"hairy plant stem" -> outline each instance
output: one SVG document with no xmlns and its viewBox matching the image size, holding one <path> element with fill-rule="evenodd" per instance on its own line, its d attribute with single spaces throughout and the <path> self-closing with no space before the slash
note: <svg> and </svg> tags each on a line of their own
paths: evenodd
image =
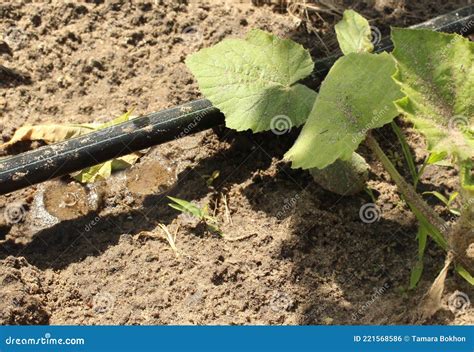
<svg viewBox="0 0 474 352">
<path fill-rule="evenodd" d="M 369 133 L 366 138 L 366 142 L 369 147 L 374 153 L 389 174 L 392 179 L 395 183 L 407 202 L 415 213 L 417 212 L 425 218 L 430 224 L 436 228 L 437 232 L 442 233 L 445 244 L 449 243 L 442 229 L 446 228 L 445 221 L 430 207 L 426 203 L 416 192 L 412 185 L 405 181 L 405 179 L 401 176 L 387 156 L 383 151 L 375 138 Z"/>
</svg>

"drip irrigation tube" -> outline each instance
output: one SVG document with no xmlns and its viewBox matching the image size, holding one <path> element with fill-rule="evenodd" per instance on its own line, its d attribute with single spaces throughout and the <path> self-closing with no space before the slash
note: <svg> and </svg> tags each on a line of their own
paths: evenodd
<svg viewBox="0 0 474 352">
<path fill-rule="evenodd" d="M 191 134 L 216 126 L 224 122 L 224 116 L 208 100 L 200 99 L 170 109 L 151 113 L 127 122 L 59 143 L 43 147 L 5 159 L 0 162 L 0 194 L 4 194 L 57 177 L 62 176 L 105 161 Z M 474 32 L 474 5 L 437 17 L 409 28 L 426 28 L 434 30 L 465 35 Z M 335 55 L 321 60 L 316 61 L 312 79 L 321 82 L 339 55 Z M 393 49 L 389 38 L 383 38 L 376 46 L 375 50 L 379 52 Z"/>
</svg>

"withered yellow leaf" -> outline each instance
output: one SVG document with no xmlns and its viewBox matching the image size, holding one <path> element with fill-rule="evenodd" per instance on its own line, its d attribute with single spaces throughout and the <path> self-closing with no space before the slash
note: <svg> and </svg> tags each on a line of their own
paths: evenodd
<svg viewBox="0 0 474 352">
<path fill-rule="evenodd" d="M 79 136 L 93 131 L 96 129 L 94 125 L 95 124 L 74 125 L 44 124 L 46 125 L 26 126 L 20 127 L 9 141 L 1 145 L 0 144 L 0 149 L 3 149 L 16 143 L 22 141 L 28 141 L 41 140 L 49 144 L 55 143 Z"/>
<path fill-rule="evenodd" d="M 111 121 L 104 123 L 68 124 L 61 125 L 57 124 L 48 124 L 33 126 L 23 126 L 17 130 L 11 140 L 4 144 L 0 145 L 0 149 L 7 147 L 21 141 L 41 140 L 48 144 L 56 143 L 92 132 L 96 130 L 103 129 L 127 121 L 132 118 L 130 115 L 130 111 Z M 125 169 L 136 163 L 143 154 L 139 152 L 137 152 L 107 161 L 84 169 L 72 175 L 77 181 L 85 183 L 90 182 L 94 182 L 99 179 L 105 179 L 111 175 L 112 171 Z"/>
</svg>

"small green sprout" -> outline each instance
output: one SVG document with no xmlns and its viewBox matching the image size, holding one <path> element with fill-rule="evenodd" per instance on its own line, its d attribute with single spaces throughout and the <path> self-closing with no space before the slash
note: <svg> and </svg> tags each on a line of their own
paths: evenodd
<svg viewBox="0 0 474 352">
<path fill-rule="evenodd" d="M 206 183 L 208 187 L 211 187 L 216 179 L 220 176 L 220 171 L 218 170 L 214 170 L 211 175 L 204 175 L 204 176 L 206 179 Z"/>
<path fill-rule="evenodd" d="M 449 198 L 447 198 L 442 194 L 436 191 L 426 191 L 428 192 L 423 192 L 423 195 L 433 195 L 443 203 L 451 213 L 455 215 L 460 216 L 460 210 L 451 206 L 452 204 L 459 194 L 459 192 L 454 192 L 450 194 Z"/>
<path fill-rule="evenodd" d="M 195 205 L 185 200 L 169 196 L 168 197 L 173 203 L 167 204 L 172 208 L 181 212 L 185 214 L 190 214 L 201 222 L 205 223 L 209 230 L 218 234 L 221 236 L 224 236 L 220 228 L 218 220 L 213 216 L 209 215 L 208 208 L 207 206 L 202 208 Z"/>
</svg>

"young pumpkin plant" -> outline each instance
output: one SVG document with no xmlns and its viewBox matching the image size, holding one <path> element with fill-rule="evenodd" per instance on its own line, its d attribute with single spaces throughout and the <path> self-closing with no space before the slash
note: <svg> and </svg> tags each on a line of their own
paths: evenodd
<svg viewBox="0 0 474 352">
<path fill-rule="evenodd" d="M 187 58 L 185 62 L 196 78 L 203 94 L 218 108 L 224 113 L 226 126 L 239 131 L 252 129 L 253 133 L 272 130 L 279 134 L 279 130 L 288 130 L 293 127 L 298 127 L 305 123 L 312 109 L 317 95 L 315 91 L 297 82 L 309 76 L 314 68 L 314 63 L 308 51 L 299 44 L 287 39 L 282 39 L 258 29 L 250 31 L 245 39 L 226 39 L 212 47 L 203 49 Z M 352 162 L 342 161 L 324 171 L 314 170 L 313 177 L 326 188 L 339 194 L 353 194 L 362 190 L 368 177 L 368 166 L 362 157 L 355 155 Z"/>
<path fill-rule="evenodd" d="M 421 275 L 424 251 L 428 235 L 452 257 L 456 259 L 456 271 L 473 285 L 474 281 L 465 266 L 472 270 L 473 265 L 465 255 L 466 245 L 474 242 L 466 233 L 472 233 L 472 213 L 473 191 L 472 169 L 474 154 L 472 119 L 474 108 L 471 97 L 474 90 L 473 43 L 458 35 L 439 33 L 427 30 L 392 28 L 392 39 L 396 48 L 393 53 L 374 54 L 368 21 L 355 12 L 348 9 L 340 23 L 336 25 L 336 33 L 344 56 L 337 60 L 322 83 L 318 94 L 297 82 L 310 74 L 314 66 L 309 53 L 300 45 L 258 30 L 251 31 L 246 39 L 228 39 L 210 48 L 204 49 L 187 58 L 186 63 L 195 76 L 202 92 L 226 117 L 226 126 L 240 131 L 250 129 L 254 132 L 273 130 L 275 119 L 285 116 L 289 127 L 304 125 L 295 143 L 284 157 L 295 168 L 309 169 L 316 181 L 326 188 L 344 194 L 356 193 L 364 188 L 369 166 L 356 150 L 363 141 L 370 148 L 394 181 L 403 197 L 419 221 L 418 239 L 419 243 L 418 259 L 410 280 L 410 287 L 415 287 Z M 404 150 L 413 178 L 414 186 L 403 178 L 382 149 L 371 131 L 390 123 L 403 143 L 403 135 L 393 120 L 401 113 L 426 137 L 431 155 L 427 163 L 448 163 L 459 170 L 463 206 L 460 210 L 460 220 L 449 230 L 446 223 L 422 198 L 415 189 L 424 167 L 418 172 L 405 143 Z"/>
<path fill-rule="evenodd" d="M 295 144 L 286 155 L 294 166 L 324 168 L 336 158 L 345 160 L 364 138 L 389 173 L 419 221 L 419 258 L 410 278 L 410 287 L 415 287 L 421 275 L 423 254 L 426 242 L 425 235 L 429 233 L 440 246 L 458 254 L 457 259 L 463 262 L 471 261 L 462 254 L 467 250 L 464 242 L 471 243 L 472 239 L 466 238 L 472 227 L 472 200 L 468 192 L 470 187 L 467 175 L 471 174 L 469 163 L 474 149 L 472 145 L 472 101 L 469 97 L 473 90 L 472 79 L 465 79 L 451 96 L 436 96 L 437 89 L 433 82 L 445 87 L 451 92 L 457 88 L 457 69 L 461 68 L 468 77 L 472 77 L 472 43 L 457 35 L 452 35 L 423 30 L 393 29 L 393 39 L 395 50 L 393 56 L 386 54 L 368 54 L 372 49 L 368 35 L 370 28 L 367 21 L 353 11 L 346 11 L 343 20 L 336 27 L 336 32 L 345 56 L 336 62 L 323 83 L 310 116 Z M 460 167 L 461 184 L 465 190 L 465 211 L 460 220 L 450 233 L 446 234 L 446 224 L 421 198 L 412 186 L 403 179 L 368 130 L 381 126 L 393 120 L 400 113 L 404 114 L 428 140 L 429 149 L 437 159 L 449 157 Z M 314 150 L 331 150 L 334 145 L 339 147 L 335 155 L 310 153 Z M 455 269 L 472 284 L 472 276 L 459 264 Z M 431 113 L 437 111 L 449 114 L 435 117 Z M 436 62 L 440 62 L 439 71 L 433 70 Z M 451 49 L 461 53 L 457 55 L 450 53 Z M 369 110 L 375 107 L 372 118 Z M 427 47 L 420 50 L 420 43 Z M 461 48 L 452 47 L 456 42 Z M 393 121 L 394 131 L 399 132 Z M 445 104 L 441 109 L 437 104 Z M 338 115 L 336 122 L 332 119 Z M 461 125 L 461 131 L 456 130 Z"/>
<path fill-rule="evenodd" d="M 394 78 L 406 96 L 395 103 L 402 114 L 413 123 L 415 128 L 426 137 L 428 148 L 434 159 L 457 168 L 460 176 L 460 193 L 462 206 L 459 212 L 459 219 L 451 229 L 447 229 L 446 225 L 438 227 L 448 240 L 448 249 L 453 252 L 456 259 L 467 266 L 472 274 L 474 268 L 472 255 L 468 255 L 468 247 L 474 242 L 473 231 L 474 217 L 473 213 L 474 191 L 474 183 L 472 178 L 474 151 L 474 133 L 473 128 L 474 104 L 472 98 L 474 90 L 474 43 L 458 35 L 433 32 L 428 30 L 418 30 L 394 29 L 392 35 L 395 48 L 393 55 L 397 63 L 398 70 Z M 459 263 L 455 269 L 473 285 L 473 279 Z"/>
</svg>

